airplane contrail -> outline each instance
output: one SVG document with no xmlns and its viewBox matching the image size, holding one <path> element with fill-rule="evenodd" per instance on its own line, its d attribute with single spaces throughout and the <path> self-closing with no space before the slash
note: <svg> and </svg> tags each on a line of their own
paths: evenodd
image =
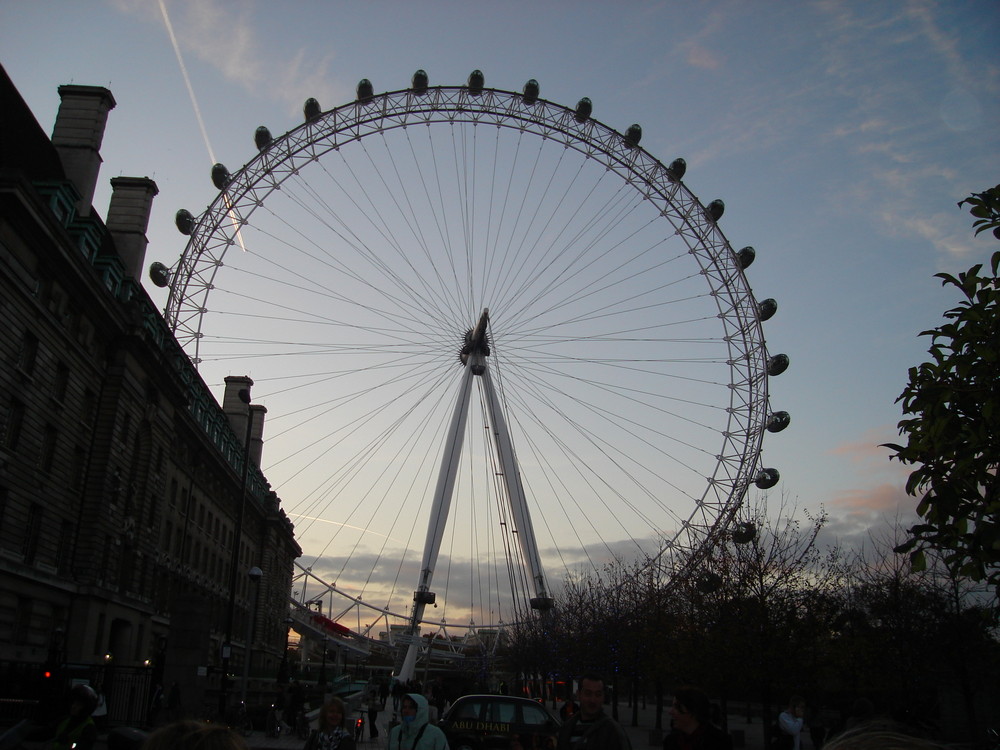
<svg viewBox="0 0 1000 750">
<path fill-rule="evenodd" d="M 215 156 L 211 145 L 197 99 L 186 68 L 177 39 L 168 15 L 164 0 L 158 0 L 163 20 L 183 77 L 201 133 L 213 165 L 216 161 Z"/>
<path fill-rule="evenodd" d="M 319 517 L 314 517 L 296 513 L 285 513 L 289 518 L 299 518 L 311 521 L 318 521 L 324 523 L 332 524 L 351 529 L 361 531 L 367 534 L 371 534 L 385 538 L 398 543 L 403 543 L 402 540 L 397 539 L 385 534 L 369 529 L 341 522 Z"/>
<path fill-rule="evenodd" d="M 217 163 L 208 135 L 198 102 L 186 68 L 182 54 L 168 14 L 164 0 L 158 0 L 159 5 L 166 29 L 178 62 L 207 151 L 210 159 L 213 164 Z M 245 253 L 246 249 L 239 228 L 239 223 L 232 209 L 228 193 L 223 195 L 238 242 Z"/>
</svg>

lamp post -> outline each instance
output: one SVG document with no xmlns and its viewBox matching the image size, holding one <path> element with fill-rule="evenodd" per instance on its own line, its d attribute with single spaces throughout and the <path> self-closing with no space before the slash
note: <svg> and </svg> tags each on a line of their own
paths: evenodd
<svg viewBox="0 0 1000 750">
<path fill-rule="evenodd" d="M 288 655 L 290 630 L 295 621 L 290 617 L 287 617 L 284 622 L 286 626 L 286 639 L 282 659 L 279 666 L 277 681 L 282 684 L 289 682 L 289 676 Z"/>
<path fill-rule="evenodd" d="M 241 389 L 238 393 L 240 401 L 247 405 L 247 414 L 241 484 L 237 516 L 232 545 L 229 574 L 229 595 L 224 643 L 222 647 L 222 674 L 219 697 L 219 714 L 224 717 L 228 702 L 229 676 L 235 609 L 239 555 L 245 511 L 250 458 L 250 448 L 253 417 L 253 412 L 250 408 L 251 395 L 249 389 Z"/>
<path fill-rule="evenodd" d="M 251 612 L 245 651 L 245 661 L 241 689 L 241 700 L 245 705 L 247 698 L 248 678 L 252 663 L 252 651 L 256 625 L 256 619 L 259 601 L 260 589 L 260 582 L 264 573 L 258 566 L 252 566 L 247 574 L 255 589 L 253 606 Z"/>
</svg>

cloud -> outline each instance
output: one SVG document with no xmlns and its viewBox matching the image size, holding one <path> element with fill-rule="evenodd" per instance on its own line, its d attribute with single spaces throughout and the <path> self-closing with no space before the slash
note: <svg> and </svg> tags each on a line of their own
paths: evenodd
<svg viewBox="0 0 1000 750">
<path fill-rule="evenodd" d="M 263 33 L 264 24 L 253 12 L 253 7 L 211 0 L 172 0 L 165 4 L 183 54 L 193 56 L 216 69 L 226 80 L 252 94 L 285 103 L 291 113 L 300 112 L 306 97 L 316 97 L 324 107 L 352 98 L 352 86 L 339 81 L 333 69 L 335 51 L 320 53 L 307 47 L 291 51 L 274 46 Z M 114 0 L 119 10 L 143 17 L 162 26 L 163 22 L 156 4 L 140 0 Z M 197 91 L 198 83 L 196 78 L 193 83 Z"/>
<path fill-rule="evenodd" d="M 692 67 L 711 70 L 717 70 L 722 68 L 724 64 L 724 60 L 721 55 L 695 42 L 688 44 L 685 57 L 686 62 Z"/>
<path fill-rule="evenodd" d="M 843 546 L 861 548 L 873 535 L 881 536 L 901 528 L 908 528 L 917 518 L 915 512 L 916 500 L 905 493 L 905 482 L 911 468 L 889 459 L 890 451 L 879 444 L 896 438 L 896 428 L 885 426 L 867 431 L 855 441 L 840 443 L 830 453 L 846 458 L 853 468 L 856 485 L 840 491 L 831 497 L 827 504 L 830 511 L 830 519 L 824 531 L 824 536 L 834 538 Z"/>
</svg>

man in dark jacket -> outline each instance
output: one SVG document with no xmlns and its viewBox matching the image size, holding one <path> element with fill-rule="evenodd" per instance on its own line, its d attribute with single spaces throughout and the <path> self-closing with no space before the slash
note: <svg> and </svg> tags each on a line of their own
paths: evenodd
<svg viewBox="0 0 1000 750">
<path fill-rule="evenodd" d="M 594 674 L 586 674 L 579 679 L 577 697 L 580 709 L 561 728 L 558 739 L 557 750 L 631 750 L 630 742 L 623 728 L 603 711 L 605 682 L 602 677 Z"/>
<path fill-rule="evenodd" d="M 674 691 L 674 699 L 670 709 L 672 732 L 664 739 L 663 750 L 732 750 L 732 740 L 728 735 L 711 723 L 711 704 L 706 694 L 697 687 L 682 687 Z"/>
</svg>

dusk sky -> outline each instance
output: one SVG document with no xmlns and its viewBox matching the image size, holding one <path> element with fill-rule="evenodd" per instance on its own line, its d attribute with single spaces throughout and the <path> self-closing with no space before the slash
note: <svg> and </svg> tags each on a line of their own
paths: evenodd
<svg viewBox="0 0 1000 750">
<path fill-rule="evenodd" d="M 727 210 L 719 225 L 734 247 L 755 246 L 758 260 L 746 274 L 757 298 L 776 297 L 780 310 L 765 326 L 768 350 L 788 353 L 792 367 L 770 383 L 772 408 L 790 411 L 791 427 L 764 440 L 762 462 L 782 472 L 775 499 L 782 493 L 801 509 L 831 514 L 826 541 L 858 542 L 873 528 L 911 520 L 915 501 L 902 492 L 907 469 L 889 461 L 883 443 L 897 439 L 898 404 L 908 368 L 924 361 L 929 341 L 918 333 L 938 325 L 957 297 L 932 276 L 986 261 L 998 245 L 989 234 L 973 237 L 969 213 L 955 206 L 964 196 L 1000 183 L 1000 5 L 994 2 L 594 2 L 274 2 L 203 0 L 106 0 L 90 2 L 8 0 L 0 6 L 0 60 L 45 131 L 51 132 L 59 102 L 57 86 L 67 83 L 107 86 L 116 99 L 102 148 L 103 166 L 95 206 L 105 213 L 113 176 L 150 176 L 159 187 L 151 218 L 147 259 L 173 265 L 186 243 L 174 226 L 174 213 L 183 206 L 197 215 L 216 197 L 208 172 L 216 160 L 235 171 L 254 156 L 253 131 L 263 123 L 277 136 L 301 124 L 303 101 L 314 96 L 325 109 L 352 101 L 358 80 L 370 78 L 376 93 L 406 88 L 417 68 L 427 70 L 432 85 L 462 85 L 474 68 L 484 71 L 487 86 L 518 91 L 530 77 L 539 80 L 542 98 L 572 107 L 584 95 L 594 102 L 594 118 L 622 132 L 634 122 L 643 126 L 642 148 L 665 163 L 682 156 L 688 163 L 685 185 L 704 202 L 722 197 Z M 145 287 L 161 309 L 167 295 L 144 278 Z M 208 383 L 222 397 L 218 377 Z"/>
</svg>

